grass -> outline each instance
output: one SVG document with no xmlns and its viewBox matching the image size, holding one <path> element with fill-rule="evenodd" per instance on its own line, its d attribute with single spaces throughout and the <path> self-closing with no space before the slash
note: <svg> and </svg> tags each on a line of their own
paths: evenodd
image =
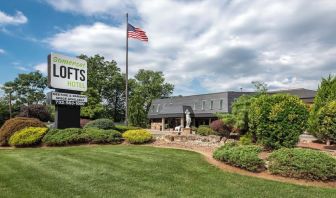
<svg viewBox="0 0 336 198">
<path fill-rule="evenodd" d="M 202 155 L 192 152 L 179 150 L 147 147 L 118 145 L 118 146 L 89 146 L 50 148 L 31 148 L 7 150 L 0 150 L 0 197 L 7 197 L 156 197 L 160 196 L 165 197 L 294 197 L 336 197 L 336 189 L 328 189 L 300 186 L 265 180 L 224 172 L 204 161 Z"/>
</svg>

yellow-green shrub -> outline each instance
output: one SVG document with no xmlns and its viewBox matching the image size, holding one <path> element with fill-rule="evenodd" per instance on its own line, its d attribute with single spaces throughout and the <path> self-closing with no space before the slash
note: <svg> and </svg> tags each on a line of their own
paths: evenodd
<svg viewBox="0 0 336 198">
<path fill-rule="evenodd" d="M 48 129 L 49 128 L 39 127 L 27 127 L 29 128 L 25 128 L 18 131 L 11 136 L 9 140 L 9 145 L 18 147 L 31 146 L 39 144 L 41 141 L 41 140 L 46 133 Z"/>
<path fill-rule="evenodd" d="M 142 129 L 138 129 L 140 130 L 129 130 L 122 134 L 123 138 L 125 138 L 127 142 L 134 144 L 140 144 L 148 142 L 152 139 L 152 134 L 146 130 Z"/>
</svg>

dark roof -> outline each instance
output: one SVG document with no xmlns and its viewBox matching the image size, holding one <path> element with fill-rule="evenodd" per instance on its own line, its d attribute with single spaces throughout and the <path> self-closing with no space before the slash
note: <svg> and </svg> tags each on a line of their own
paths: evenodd
<svg viewBox="0 0 336 198">
<path fill-rule="evenodd" d="M 316 91 L 302 88 L 298 88 L 300 89 L 292 89 L 284 90 L 270 91 L 269 93 L 273 94 L 276 93 L 287 93 L 293 95 L 295 95 L 302 99 L 309 98 L 314 98 L 316 94 Z"/>
</svg>

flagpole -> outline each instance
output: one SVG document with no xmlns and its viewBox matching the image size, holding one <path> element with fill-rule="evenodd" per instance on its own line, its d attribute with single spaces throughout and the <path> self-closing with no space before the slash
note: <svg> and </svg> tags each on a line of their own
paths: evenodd
<svg viewBox="0 0 336 198">
<path fill-rule="evenodd" d="M 126 80 L 125 78 L 126 87 L 125 94 L 126 98 L 126 102 L 125 105 L 126 103 L 125 118 L 125 125 L 128 126 L 128 13 L 126 13 Z"/>
</svg>

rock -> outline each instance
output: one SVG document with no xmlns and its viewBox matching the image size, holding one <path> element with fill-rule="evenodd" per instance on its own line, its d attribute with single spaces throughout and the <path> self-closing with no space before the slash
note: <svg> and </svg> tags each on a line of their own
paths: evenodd
<svg viewBox="0 0 336 198">
<path fill-rule="evenodd" d="M 185 142 L 187 141 L 187 136 L 183 135 L 179 135 L 174 137 L 174 141 Z"/>
<path fill-rule="evenodd" d="M 215 143 L 220 142 L 221 138 L 220 136 L 214 135 L 210 135 L 208 136 L 209 142 Z"/>
<path fill-rule="evenodd" d="M 174 135 L 165 135 L 164 138 L 164 140 L 170 142 L 174 141 Z"/>
</svg>

